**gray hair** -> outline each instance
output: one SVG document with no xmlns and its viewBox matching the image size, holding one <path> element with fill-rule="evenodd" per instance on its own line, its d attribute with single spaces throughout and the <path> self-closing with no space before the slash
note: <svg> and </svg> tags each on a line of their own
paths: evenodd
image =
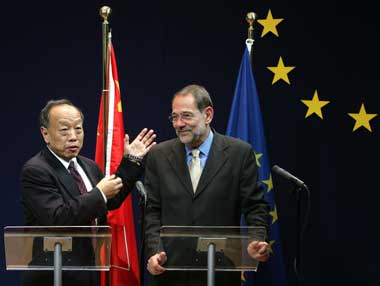
<svg viewBox="0 0 380 286">
<path fill-rule="evenodd" d="M 179 91 L 174 94 L 173 99 L 178 96 L 184 96 L 188 94 L 191 94 L 194 98 L 196 103 L 199 110 L 202 111 L 207 107 L 209 106 L 213 107 L 213 104 L 210 96 L 208 92 L 203 86 L 195 84 L 192 84 L 185 87 Z"/>
<path fill-rule="evenodd" d="M 61 105 L 68 105 L 73 107 L 77 109 L 80 113 L 83 122 L 84 118 L 84 116 L 81 110 L 73 104 L 70 100 L 66 99 L 59 99 L 57 100 L 50 100 L 46 103 L 45 107 L 41 110 L 40 115 L 40 119 L 39 117 L 40 123 L 40 127 L 43 127 L 48 128 L 50 123 L 50 119 L 49 117 L 50 111 L 53 107 Z"/>
</svg>

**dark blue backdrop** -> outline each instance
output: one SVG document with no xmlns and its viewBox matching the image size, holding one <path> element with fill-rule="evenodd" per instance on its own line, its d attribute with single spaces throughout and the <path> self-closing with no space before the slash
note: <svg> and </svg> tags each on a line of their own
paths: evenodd
<svg viewBox="0 0 380 286">
<path fill-rule="evenodd" d="M 379 194 L 376 177 L 378 176 L 380 125 L 379 115 L 371 121 L 372 133 L 362 127 L 353 133 L 354 120 L 347 114 L 359 112 L 360 105 L 364 103 L 368 113 L 380 113 L 378 91 L 379 46 L 375 40 L 380 31 L 374 4 L 353 3 L 349 4 L 336 1 L 253 1 L 236 0 L 232 1 L 65 1 L 52 1 L 41 4 L 25 1 L 15 1 L 2 5 L 1 76 L 1 120 L 3 127 L 1 143 L 2 173 L 2 190 L 1 227 L 8 225 L 23 225 L 22 210 L 19 203 L 19 172 L 23 163 L 43 146 L 38 124 L 38 112 L 48 99 L 66 97 L 82 108 L 85 115 L 85 146 L 81 154 L 93 157 L 101 86 L 101 22 L 97 12 L 104 3 L 110 5 L 114 11 L 110 20 L 113 33 L 113 41 L 116 52 L 127 132 L 134 137 L 142 127 L 155 128 L 159 141 L 175 136 L 167 119 L 172 94 L 185 85 L 194 82 L 205 85 L 213 97 L 216 113 L 213 126 L 218 132 L 225 133 L 236 79 L 246 36 L 247 26 L 244 20 L 246 12 L 253 10 L 263 19 L 271 8 L 274 18 L 285 18 L 278 26 L 279 37 L 270 34 L 260 39 L 262 27 L 256 23 L 254 54 L 254 71 L 259 94 L 261 98 L 269 154 L 272 162 L 291 171 L 308 183 L 312 193 L 312 210 L 303 250 L 303 263 L 306 285 L 377 285 L 379 264 L 377 244 L 380 238 L 376 231 Z M 291 285 L 295 281 L 291 270 L 291 261 L 295 251 L 296 203 L 286 190 L 291 187 L 274 176 L 282 238 Z M 310 99 L 317 88 L 321 100 L 329 100 L 330 104 L 323 108 L 323 121 L 315 115 L 305 118 L 307 107 L 299 100 Z M 279 56 L 283 57 L 285 65 L 297 66 L 289 75 L 291 85 L 281 81 L 272 85 L 273 74 L 265 67 L 277 65 Z M 18 285 L 19 273 L 5 270 L 3 242 L 1 237 L 0 277 L 1 285 Z"/>
</svg>

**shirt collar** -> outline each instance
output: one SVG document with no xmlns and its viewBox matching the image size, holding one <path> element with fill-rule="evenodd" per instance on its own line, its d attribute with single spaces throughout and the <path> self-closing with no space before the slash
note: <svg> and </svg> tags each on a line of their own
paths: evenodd
<svg viewBox="0 0 380 286">
<path fill-rule="evenodd" d="M 77 158 L 75 157 L 73 158 L 69 161 L 67 161 L 58 156 L 58 155 L 47 146 L 48 150 L 59 160 L 66 169 L 68 169 L 70 162 L 71 161 L 73 161 L 75 166 L 77 166 L 78 162 L 77 164 Z"/>
<path fill-rule="evenodd" d="M 211 145 L 213 140 L 213 136 L 214 136 L 212 131 L 211 128 L 208 136 L 204 142 L 196 149 L 198 149 L 200 150 L 200 154 L 204 154 L 207 158 L 211 147 Z M 191 149 L 187 146 L 185 145 L 186 154 L 191 154 Z"/>
</svg>

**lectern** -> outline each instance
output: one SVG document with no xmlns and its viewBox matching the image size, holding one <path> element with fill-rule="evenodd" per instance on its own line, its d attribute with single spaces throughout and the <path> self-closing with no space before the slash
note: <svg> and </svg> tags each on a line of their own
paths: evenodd
<svg viewBox="0 0 380 286">
<path fill-rule="evenodd" d="M 67 226 L 63 227 L 59 226 L 39 227 L 17 226 L 8 226 L 4 228 L 4 235 L 6 266 L 7 270 L 15 270 L 34 271 L 49 270 L 54 271 L 54 286 L 62 286 L 62 271 L 68 270 L 93 271 L 109 271 L 110 267 L 111 233 L 111 228 L 108 226 Z"/>
<path fill-rule="evenodd" d="M 167 255 L 167 261 L 164 266 L 167 271 L 185 270 L 186 271 L 207 271 L 207 286 L 214 286 L 215 282 L 215 271 L 257 271 L 258 267 L 258 262 L 250 257 L 247 251 L 248 244 L 253 241 L 265 241 L 266 231 L 264 227 L 256 227 L 216 226 L 162 226 L 160 232 L 162 246 Z"/>
</svg>

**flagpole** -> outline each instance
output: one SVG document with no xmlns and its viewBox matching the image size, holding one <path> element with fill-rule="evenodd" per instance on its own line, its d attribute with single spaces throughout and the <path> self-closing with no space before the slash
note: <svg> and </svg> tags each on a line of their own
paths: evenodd
<svg viewBox="0 0 380 286">
<path fill-rule="evenodd" d="M 108 107 L 109 87 L 108 76 L 109 70 L 108 72 L 109 62 L 108 64 L 109 58 L 109 42 L 110 32 L 108 18 L 111 13 L 111 8 L 107 6 L 100 7 L 99 13 L 103 21 L 102 26 L 102 83 L 103 105 L 103 159 L 104 157 L 103 163 L 103 167 L 104 173 L 106 170 L 106 151 L 107 141 L 108 119 Z"/>
<path fill-rule="evenodd" d="M 253 12 L 249 12 L 246 14 L 246 18 L 245 18 L 248 24 L 248 33 L 247 37 L 246 42 L 245 42 L 248 49 L 251 67 L 252 73 L 253 71 L 253 54 L 254 34 L 254 28 L 253 26 L 257 19 L 257 14 Z M 261 107 L 263 103 L 261 100 Z"/>
<path fill-rule="evenodd" d="M 109 63 L 109 39 L 109 29 L 109 24 L 108 19 L 111 12 L 111 8 L 107 6 L 100 7 L 99 13 L 102 19 L 102 81 L 102 87 L 103 109 L 103 149 L 102 151 L 103 163 L 102 169 L 103 168 L 105 174 L 106 172 L 106 166 L 107 158 L 106 147 L 107 145 L 108 115 L 109 83 L 109 69 L 108 71 Z M 104 275 L 100 275 L 102 281 L 99 283 L 103 286 L 109 286 L 109 272 L 105 272 Z"/>
<path fill-rule="evenodd" d="M 247 21 L 249 26 L 248 29 L 248 35 L 246 41 L 246 45 L 247 45 L 250 56 L 251 65 L 253 68 L 253 56 L 252 47 L 254 42 L 254 38 L 253 36 L 254 30 L 253 25 L 255 21 L 257 18 L 257 14 L 253 12 L 248 12 L 246 16 L 246 21 Z"/>
</svg>

